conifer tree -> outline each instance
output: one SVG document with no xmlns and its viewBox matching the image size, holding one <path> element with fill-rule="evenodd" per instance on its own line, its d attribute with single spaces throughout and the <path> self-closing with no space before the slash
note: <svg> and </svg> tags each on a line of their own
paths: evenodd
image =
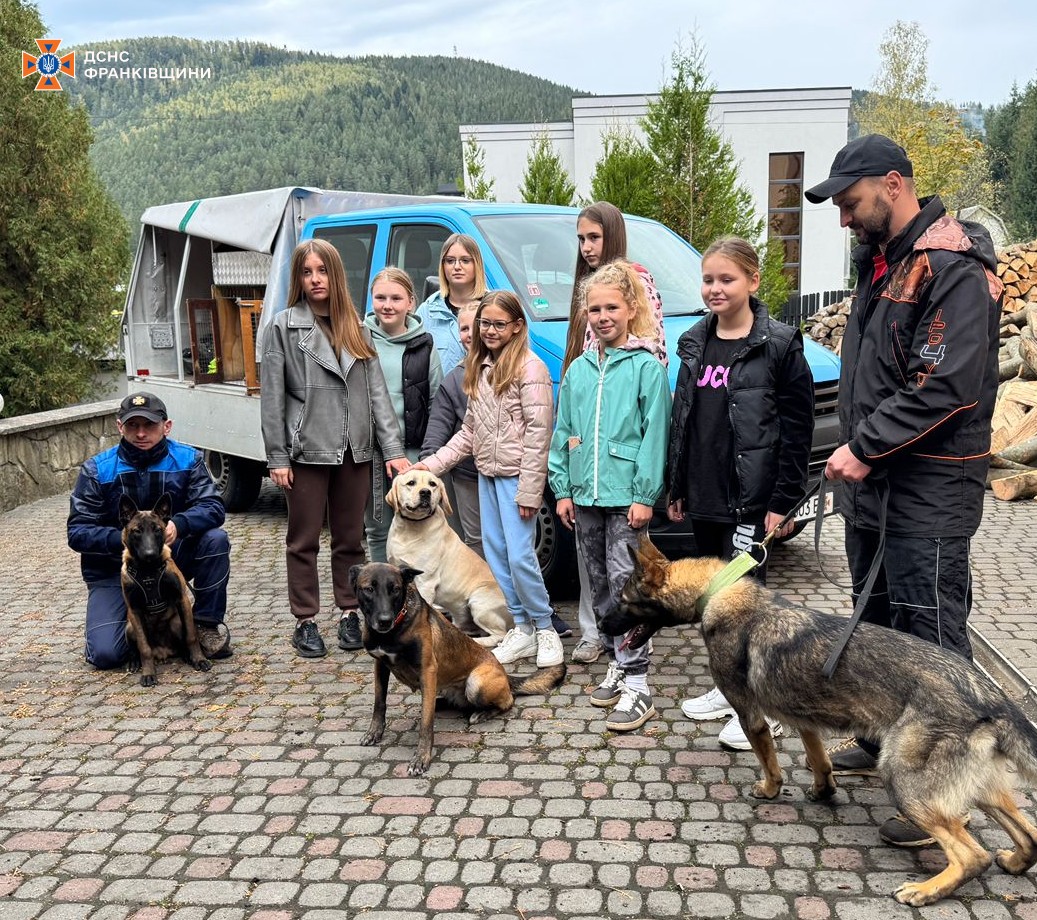
<svg viewBox="0 0 1037 920">
<path fill-rule="evenodd" d="M 561 162 L 561 158 L 555 149 L 545 127 L 535 135 L 527 159 L 527 164 L 520 192 L 523 202 L 569 206 L 575 202 L 575 186 Z"/>
<path fill-rule="evenodd" d="M 14 63 L 23 51 L 35 51 L 35 39 L 48 34 L 34 6 L 21 0 L 0 0 L 0 76 L 0 199 L 0 388 L 6 400 L 5 414 L 19 414 L 67 406 L 90 395 L 97 362 L 115 346 L 122 296 L 116 287 L 125 280 L 129 257 L 127 225 L 95 174 L 89 159 L 91 133 L 85 108 L 70 104 L 67 91 L 35 92 L 36 77 L 22 79 Z"/>
</svg>

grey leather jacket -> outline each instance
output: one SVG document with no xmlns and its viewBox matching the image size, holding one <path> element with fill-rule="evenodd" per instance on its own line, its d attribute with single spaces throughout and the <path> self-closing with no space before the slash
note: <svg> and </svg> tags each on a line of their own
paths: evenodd
<svg viewBox="0 0 1037 920">
<path fill-rule="evenodd" d="M 304 300 L 278 313 L 265 336 L 261 370 L 261 419 L 268 469 L 288 468 L 291 462 L 333 465 L 341 464 L 349 448 L 356 463 L 372 461 L 376 445 L 386 460 L 405 456 L 401 435 L 377 356 L 360 361 L 344 350 L 339 359 Z M 363 329 L 364 338 L 370 343 L 369 333 Z"/>
</svg>

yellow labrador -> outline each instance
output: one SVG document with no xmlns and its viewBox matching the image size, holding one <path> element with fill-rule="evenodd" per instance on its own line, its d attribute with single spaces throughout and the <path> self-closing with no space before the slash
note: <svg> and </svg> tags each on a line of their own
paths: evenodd
<svg viewBox="0 0 1037 920">
<path fill-rule="evenodd" d="M 446 519 L 452 510 L 442 480 L 427 471 L 412 469 L 395 477 L 386 499 L 395 514 L 388 533 L 386 552 L 390 564 L 419 570 L 414 583 L 426 602 L 449 613 L 458 627 L 467 632 L 471 631 L 473 623 L 488 635 L 475 637 L 475 641 L 486 647 L 494 647 L 514 625 L 503 594 L 486 562 L 457 536 Z"/>
</svg>

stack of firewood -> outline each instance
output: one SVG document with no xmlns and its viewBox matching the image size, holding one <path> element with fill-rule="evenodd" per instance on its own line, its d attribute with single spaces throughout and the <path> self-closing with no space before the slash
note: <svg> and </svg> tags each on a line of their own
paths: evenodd
<svg viewBox="0 0 1037 920">
<path fill-rule="evenodd" d="M 850 297 L 823 308 L 804 321 L 807 334 L 816 341 L 837 354 L 841 354 L 842 340 L 850 310 Z"/>
<path fill-rule="evenodd" d="M 1037 395 L 1037 241 L 1013 246 L 998 254 L 998 274 L 1005 286 L 1001 328 L 1001 347 L 999 355 L 999 392 L 992 425 L 992 459 L 988 482 L 995 496 L 1002 499 L 1028 498 L 1037 495 Z"/>
</svg>

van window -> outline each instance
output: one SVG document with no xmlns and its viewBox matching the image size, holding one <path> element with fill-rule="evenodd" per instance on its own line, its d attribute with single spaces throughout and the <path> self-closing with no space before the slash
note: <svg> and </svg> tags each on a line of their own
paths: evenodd
<svg viewBox="0 0 1037 920">
<path fill-rule="evenodd" d="M 513 289 L 523 302 L 532 320 L 568 320 L 574 280 L 577 251 L 575 218 L 567 214 L 509 214 L 476 217 L 475 221 L 507 275 Z M 701 256 L 687 242 L 657 223 L 627 216 L 628 258 L 645 266 L 653 275 L 662 298 L 664 314 L 668 316 L 704 313 L 705 309 L 701 297 Z"/>
<path fill-rule="evenodd" d="M 329 226 L 316 228 L 314 236 L 330 243 L 337 249 L 343 261 L 349 293 L 358 312 L 363 316 L 367 299 L 367 291 L 370 275 L 371 257 L 376 231 L 376 224 L 342 227 Z"/>
<path fill-rule="evenodd" d="M 414 286 L 418 303 L 423 301 L 422 295 L 427 278 L 436 277 L 434 289 L 439 290 L 438 277 L 440 255 L 443 243 L 454 232 L 445 226 L 428 224 L 397 224 L 392 227 L 386 264 L 396 266 L 402 269 L 409 275 Z"/>
</svg>

